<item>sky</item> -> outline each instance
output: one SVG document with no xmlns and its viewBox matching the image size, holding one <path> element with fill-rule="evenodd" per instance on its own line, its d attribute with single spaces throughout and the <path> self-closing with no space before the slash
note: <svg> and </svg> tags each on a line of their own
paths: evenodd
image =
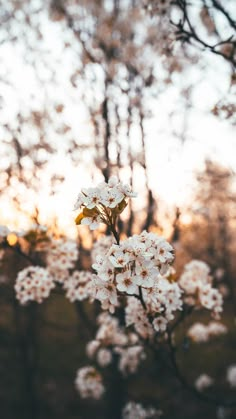
<svg viewBox="0 0 236 419">
<path fill-rule="evenodd" d="M 205 54 L 203 68 L 191 66 L 184 74 L 173 75 L 174 83 L 166 87 L 158 97 L 151 100 L 152 115 L 145 123 L 147 163 L 149 175 L 149 184 L 157 197 L 169 205 L 183 206 L 190 201 L 194 190 L 194 179 L 196 170 L 202 170 L 205 158 L 211 158 L 236 171 L 236 141 L 235 128 L 226 121 L 222 121 L 210 112 L 218 100 L 227 94 L 229 87 L 229 67 L 221 58 Z M 58 120 L 62 118 L 71 129 L 78 144 L 87 144 L 93 139 L 88 113 L 82 101 L 80 91 L 85 87 L 79 83 L 77 89 L 72 88 L 69 78 L 71 67 L 78 66 L 77 51 L 72 49 L 64 50 L 61 28 L 59 23 L 52 22 L 42 13 L 42 24 L 44 36 L 39 52 L 34 51 L 35 65 L 24 60 L 24 43 L 21 39 L 15 44 L 6 42 L 0 45 L 0 92 L 2 107 L 0 117 L 0 148 L 2 147 L 1 140 L 4 136 L 3 126 L 7 123 L 14 127 L 14 122 L 19 111 L 26 112 L 30 109 L 37 109 L 52 99 L 64 105 L 63 113 L 55 116 Z M 74 227 L 72 208 L 80 189 L 92 185 L 93 175 L 101 180 L 94 169 L 90 171 L 84 169 L 90 165 L 89 153 L 85 154 L 83 164 L 78 167 L 72 166 L 65 153 L 66 140 L 55 136 L 49 125 L 47 134 L 56 145 L 57 151 L 51 159 L 47 171 L 42 175 L 41 188 L 37 195 L 38 206 L 43 208 L 45 220 L 56 212 L 63 228 L 72 231 Z M 48 180 L 49 173 L 60 173 L 66 178 L 56 195 L 50 196 Z M 16 224 L 9 200 L 5 197 L 1 204 L 3 211 L 2 222 L 11 225 Z M 191 92 L 191 106 L 186 115 L 183 114 L 184 97 L 180 93 L 191 84 L 193 85 Z M 144 187 L 143 174 L 140 168 L 135 179 L 136 187 L 141 195 Z M 51 66 L 56 69 L 53 84 L 49 79 L 50 72 L 48 70 Z M 17 224 L 25 229 L 26 219 L 18 216 Z M 129 171 L 124 168 L 121 174 L 124 181 Z M 185 141 L 180 141 L 179 134 L 184 131 Z M 25 204 L 28 209 L 32 204 L 29 199 Z M 27 136 L 31 135 L 33 140 L 34 133 L 27 132 Z M 69 32 L 66 37 L 71 41 Z M 4 161 L 1 166 L 4 170 Z M 38 74 L 41 80 L 39 84 Z"/>
</svg>

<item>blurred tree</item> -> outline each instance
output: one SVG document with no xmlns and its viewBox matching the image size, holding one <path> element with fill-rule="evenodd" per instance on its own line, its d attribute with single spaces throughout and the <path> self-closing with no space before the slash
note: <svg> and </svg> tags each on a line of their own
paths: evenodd
<svg viewBox="0 0 236 419">
<path fill-rule="evenodd" d="M 176 29 L 175 33 L 177 37 L 181 42 L 193 45 L 203 50 L 207 50 L 222 57 L 227 61 L 235 68 L 236 66 L 236 17 L 235 4 L 234 0 L 230 0 L 226 2 L 219 0 L 198 0 L 194 2 L 190 2 L 185 0 L 144 0 L 145 7 L 152 15 L 157 14 L 164 13 L 174 5 L 175 11 L 170 18 L 170 22 Z"/>
<path fill-rule="evenodd" d="M 155 114 L 156 99 L 167 92 L 172 84 L 179 93 L 178 109 L 173 110 L 171 116 L 177 111 L 183 120 L 183 128 L 172 134 L 183 142 L 188 139 L 185 129 L 188 125 L 189 110 L 193 109 L 191 84 L 197 84 L 186 76 L 201 57 L 197 50 L 190 47 L 188 42 L 176 43 L 176 29 L 172 19 L 178 19 L 180 6 L 171 1 L 151 2 L 136 0 L 70 1 L 54 0 L 46 2 L 39 0 L 9 1 L 3 1 L 0 13 L 0 47 L 16 57 L 11 66 L 19 65 L 19 72 L 26 72 L 25 85 L 21 86 L 22 75 L 13 74 L 4 62 L 0 69 L 0 82 L 3 94 L 1 106 L 5 111 L 1 117 L 2 126 L 0 131 L 2 160 L 1 187 L 2 193 L 7 189 L 8 197 L 21 212 L 33 213 L 33 219 L 39 218 L 44 206 L 38 204 L 38 191 L 48 182 L 48 195 L 57 193 L 66 172 L 65 168 L 61 174 L 61 164 L 48 171 L 49 163 L 58 156 L 66 163 L 62 166 L 82 167 L 95 176 L 103 175 L 106 180 L 112 173 L 129 178 L 130 183 L 140 184 L 143 189 L 143 213 L 146 217 L 140 227 L 149 228 L 151 224 L 157 224 L 157 204 L 155 194 L 150 184 L 150 178 L 147 141 L 150 117 Z M 227 96 L 217 103 L 213 111 L 216 116 L 225 116 L 225 108 L 229 112 Z M 127 230 L 131 233 L 136 220 L 135 209 L 131 207 Z M 85 114 L 86 127 L 78 127 L 77 114 Z M 199 22 L 199 7 L 190 11 Z M 26 209 L 25 201 L 34 203 L 34 207 Z M 205 64 L 199 66 L 200 74 Z M 6 88 L 10 99 L 6 100 Z M 231 114 L 234 105 L 232 97 Z"/>
<path fill-rule="evenodd" d="M 234 256 L 236 245 L 235 227 L 236 217 L 236 204 L 235 175 L 231 170 L 212 161 L 207 160 L 203 171 L 198 173 L 198 183 L 195 197 L 195 204 L 192 210 L 192 221 L 186 229 L 182 231 L 182 237 L 185 249 L 192 257 L 205 259 L 215 269 L 220 267 L 222 271 L 222 275 L 219 279 L 225 280 L 229 285 L 231 293 L 234 295 L 234 277 L 236 270 Z"/>
</svg>

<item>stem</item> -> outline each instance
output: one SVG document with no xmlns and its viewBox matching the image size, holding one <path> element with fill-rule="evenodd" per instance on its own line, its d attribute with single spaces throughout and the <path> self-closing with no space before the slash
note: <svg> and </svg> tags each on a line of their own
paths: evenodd
<svg viewBox="0 0 236 419">
<path fill-rule="evenodd" d="M 110 226 L 111 231 L 116 241 L 117 245 L 121 244 L 120 243 L 120 240 L 119 235 L 114 226 L 114 224 Z"/>
<path fill-rule="evenodd" d="M 143 298 L 142 289 L 140 285 L 139 288 L 139 299 L 145 311 L 147 310 L 147 308 L 145 302 Z"/>
</svg>

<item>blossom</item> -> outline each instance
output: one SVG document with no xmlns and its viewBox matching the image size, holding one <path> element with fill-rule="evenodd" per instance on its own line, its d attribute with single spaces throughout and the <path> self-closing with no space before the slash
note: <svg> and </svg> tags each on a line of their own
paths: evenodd
<svg viewBox="0 0 236 419">
<path fill-rule="evenodd" d="M 142 260 L 142 264 L 137 264 L 135 270 L 135 282 L 136 284 L 146 288 L 150 288 L 154 285 L 155 277 L 156 275 L 157 277 L 159 272 L 158 270 L 154 265 L 152 261 L 148 261 L 144 260 L 143 262 Z"/>
<path fill-rule="evenodd" d="M 86 188 L 82 189 L 82 193 L 80 193 L 75 204 L 75 209 L 81 209 L 81 212 L 77 216 L 75 220 L 76 224 L 81 224 L 88 225 L 91 230 L 94 230 L 98 228 L 100 223 L 104 223 L 111 226 L 116 218 L 125 208 L 127 204 L 126 199 L 136 196 L 129 185 L 125 185 L 115 177 L 111 177 L 108 182 L 102 182 L 94 188 Z"/>
<path fill-rule="evenodd" d="M 211 285 L 205 285 L 200 289 L 199 296 L 200 301 L 203 307 L 208 308 L 206 309 L 212 310 L 216 313 L 218 313 L 222 311 L 223 298 L 220 292 L 216 289 L 211 287 Z"/>
<path fill-rule="evenodd" d="M 139 345 L 135 345 L 124 349 L 124 348 L 120 347 L 120 348 L 116 347 L 114 351 L 120 355 L 120 357 L 118 365 L 119 370 L 121 371 L 123 375 L 131 374 L 136 372 L 141 360 L 145 359 L 146 356 L 143 350 L 143 346 Z"/>
<path fill-rule="evenodd" d="M 209 274 L 210 270 L 209 266 L 205 262 L 194 260 L 189 263 L 185 265 L 183 274 L 179 277 L 179 284 L 181 288 L 182 288 L 186 295 L 184 298 L 186 303 L 190 303 L 192 305 L 199 305 L 207 309 L 212 311 L 212 315 L 218 318 L 221 311 L 222 311 L 223 299 L 222 295 L 218 289 L 212 287 L 212 278 Z"/>
<path fill-rule="evenodd" d="M 101 193 L 99 189 L 100 188 L 90 188 L 86 190 L 84 201 L 86 203 L 86 207 L 90 209 L 94 208 L 95 207 L 99 204 L 101 197 Z"/>
<path fill-rule="evenodd" d="M 122 292 L 126 292 L 128 294 L 135 294 L 137 291 L 137 287 L 133 280 L 132 274 L 130 270 L 128 270 L 123 273 L 117 274 L 116 277 L 116 286 L 118 290 Z"/>
<path fill-rule="evenodd" d="M 232 365 L 228 367 L 227 372 L 226 378 L 228 382 L 232 388 L 236 388 L 236 365 Z"/>
<path fill-rule="evenodd" d="M 114 238 L 111 236 L 101 236 L 93 245 L 93 247 L 91 253 L 92 262 L 95 263 L 95 262 L 98 256 L 99 257 L 101 258 L 101 255 L 106 254 L 111 247 L 114 243 Z"/>
<path fill-rule="evenodd" d="M 159 418 L 162 414 L 162 412 L 152 407 L 145 407 L 143 406 L 139 403 L 133 402 L 131 401 L 126 404 L 122 411 L 122 419 L 148 419 L 155 418 L 155 419 Z"/>
<path fill-rule="evenodd" d="M 98 279 L 94 281 L 95 287 L 95 298 L 101 301 L 102 305 L 103 308 L 104 306 L 104 309 L 108 309 L 112 312 L 114 312 L 114 307 L 118 305 L 117 291 L 115 285 L 111 283 L 107 282 L 104 283 L 104 282 Z"/>
<path fill-rule="evenodd" d="M 55 270 L 58 272 L 58 270 L 66 270 L 74 267 L 75 262 L 78 258 L 78 253 L 79 255 L 77 243 L 73 240 L 65 238 L 61 238 L 59 239 L 52 239 L 49 245 L 48 249 L 47 258 L 46 260 L 48 268 L 52 275 Z"/>
<path fill-rule="evenodd" d="M 87 344 L 86 351 L 89 357 L 96 360 L 101 367 L 104 367 L 110 364 L 112 360 L 112 354 L 114 353 L 119 356 L 118 367 L 124 375 L 133 373 L 136 371 L 139 364 L 145 357 L 144 349 L 142 345 L 139 341 L 139 337 L 135 333 L 128 331 L 124 326 L 120 326 L 117 318 L 105 312 L 99 315 L 97 320 L 99 327 L 94 340 L 93 340 Z"/>
<path fill-rule="evenodd" d="M 89 398 L 100 399 L 104 393 L 105 389 L 103 384 L 102 382 L 102 378 L 100 374 L 94 367 L 90 366 L 86 366 L 82 368 L 80 368 L 77 372 L 77 374 L 75 382 L 76 387 L 82 398 Z"/>
<path fill-rule="evenodd" d="M 208 332 L 210 337 L 218 336 L 221 335 L 226 334 L 228 330 L 226 326 L 219 322 L 213 321 L 208 324 Z"/>
<path fill-rule="evenodd" d="M 101 192 L 101 203 L 106 207 L 111 208 L 115 208 L 124 198 L 124 194 L 123 194 L 118 190 L 120 189 L 113 187 L 115 188 L 112 188 L 106 189 Z"/>
<path fill-rule="evenodd" d="M 153 336 L 154 332 L 153 328 L 150 323 L 148 319 L 147 315 L 144 310 L 140 301 L 139 301 L 134 297 L 130 297 L 127 302 L 127 304 L 125 310 L 125 316 L 126 326 L 128 326 L 133 325 L 135 330 L 141 337 L 145 339 L 150 338 Z"/>
<path fill-rule="evenodd" d="M 97 340 L 93 340 L 89 342 L 86 346 L 86 352 L 89 358 L 93 358 L 95 355 L 97 351 L 100 346 L 100 342 Z"/>
<path fill-rule="evenodd" d="M 130 185 L 126 184 L 121 184 L 120 187 L 120 191 L 127 197 L 128 197 L 132 198 L 137 197 L 137 193 L 133 192 Z"/>
<path fill-rule="evenodd" d="M 167 320 L 166 318 L 162 316 L 160 316 L 156 317 L 153 321 L 153 326 L 156 331 L 159 332 L 159 331 L 162 332 L 166 330 L 168 321 Z"/>
<path fill-rule="evenodd" d="M 78 210 L 80 208 L 84 201 L 85 197 L 82 193 L 79 193 L 79 194 L 76 201 L 74 205 L 74 210 Z"/>
<path fill-rule="evenodd" d="M 81 301 L 88 298 L 92 296 L 92 281 L 93 275 L 91 272 L 87 271 L 77 271 L 77 270 L 73 272 L 73 273 L 64 283 L 64 287 L 66 291 L 66 297 L 72 302 L 77 301 L 75 300 Z"/>
<path fill-rule="evenodd" d="M 199 376 L 195 382 L 195 387 L 200 391 L 205 390 L 203 389 L 207 388 L 213 384 L 213 380 L 210 376 L 206 374 L 203 374 Z"/>
<path fill-rule="evenodd" d="M 51 291 L 55 285 L 52 277 L 46 269 L 36 266 L 31 266 L 26 268 L 19 272 L 17 276 L 15 285 L 16 297 L 20 302 L 21 304 L 25 304 L 30 301 L 35 301 L 41 303 L 44 299 L 48 297 Z"/>
<path fill-rule="evenodd" d="M 195 324 L 191 326 L 187 333 L 188 335 L 193 341 L 198 342 L 205 342 L 208 340 L 209 336 L 207 327 L 204 324 L 200 323 L 195 323 Z"/>
<path fill-rule="evenodd" d="M 81 220 L 81 224 L 89 226 L 90 230 L 94 230 L 98 228 L 99 227 L 99 223 L 102 222 L 102 218 L 98 215 L 94 215 L 90 217 L 85 217 Z"/>
<path fill-rule="evenodd" d="M 112 354 L 110 350 L 101 348 L 97 353 L 97 361 L 99 365 L 103 367 L 109 365 L 112 361 Z"/>
<path fill-rule="evenodd" d="M 188 331 L 187 334 L 193 341 L 198 342 L 204 342 L 208 341 L 211 337 L 214 337 L 222 335 L 226 333 L 227 333 L 227 327 L 223 324 L 219 322 L 212 321 L 207 325 L 205 325 L 201 323 L 196 323 L 191 326 Z"/>
<path fill-rule="evenodd" d="M 121 250 L 120 251 L 120 247 L 116 245 L 113 245 L 110 252 L 111 253 L 111 257 L 110 255 L 109 259 L 114 267 L 117 268 L 122 268 L 129 263 L 129 256 Z"/>
</svg>

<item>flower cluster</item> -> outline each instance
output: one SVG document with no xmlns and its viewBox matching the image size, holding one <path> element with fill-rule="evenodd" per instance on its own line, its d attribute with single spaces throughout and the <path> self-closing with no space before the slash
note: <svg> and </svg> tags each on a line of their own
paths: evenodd
<svg viewBox="0 0 236 419">
<path fill-rule="evenodd" d="M 187 333 L 188 337 L 190 337 L 194 342 L 198 342 L 198 343 L 202 342 L 206 342 L 212 337 L 219 336 L 227 333 L 227 329 L 228 330 L 226 326 L 219 322 L 212 321 L 207 325 L 205 325 L 201 323 L 196 323 L 191 326 Z"/>
<path fill-rule="evenodd" d="M 195 382 L 195 388 L 196 386 L 197 390 L 202 391 L 207 388 L 211 386 L 213 384 L 213 380 L 210 376 L 206 374 L 203 374 L 199 376 Z"/>
<path fill-rule="evenodd" d="M 114 243 L 114 239 L 113 237 L 109 235 L 110 236 L 103 236 L 98 239 L 93 245 L 92 252 L 91 250 L 91 255 L 92 263 L 95 263 L 98 257 L 102 256 L 100 255 L 105 255 L 110 248 Z"/>
<path fill-rule="evenodd" d="M 74 209 L 83 209 L 75 219 L 76 224 L 88 225 L 91 230 L 94 230 L 98 228 L 100 223 L 104 223 L 109 226 L 114 225 L 118 215 L 124 210 L 127 205 L 126 197 L 127 198 L 135 197 L 136 195 L 132 190 L 130 186 L 120 182 L 117 177 L 114 176 L 109 179 L 108 183 L 104 182 L 100 183 L 97 187 L 84 189 L 82 191 L 78 196 Z"/>
<path fill-rule="evenodd" d="M 162 412 L 152 407 L 145 407 L 139 403 L 133 402 L 128 402 L 125 406 L 122 411 L 122 419 L 151 419 L 151 418 L 155 419 L 159 418 L 162 414 Z"/>
<path fill-rule="evenodd" d="M 132 297 L 128 299 L 127 304 L 125 310 L 125 318 L 126 326 L 128 327 L 132 325 L 134 326 L 135 330 L 139 336 L 140 336 L 144 339 L 152 338 L 154 334 L 154 330 L 150 323 L 145 310 L 144 309 L 140 301 L 134 297 Z"/>
<path fill-rule="evenodd" d="M 77 301 L 75 300 L 81 301 L 88 298 L 92 295 L 92 278 L 93 274 L 91 272 L 87 271 L 79 271 L 75 270 L 71 276 L 64 282 L 64 288 L 66 291 L 66 297 L 72 302 Z"/>
<path fill-rule="evenodd" d="M 184 291 L 186 295 L 185 302 L 192 305 L 200 306 L 212 311 L 213 316 L 217 318 L 222 311 L 223 299 L 221 294 L 218 289 L 212 287 L 212 278 L 209 274 L 210 270 L 209 266 L 205 262 L 194 260 L 189 263 L 185 265 L 184 271 L 179 280 L 179 285 Z"/>
<path fill-rule="evenodd" d="M 74 267 L 75 262 L 78 258 L 78 249 L 77 245 L 75 241 L 64 238 L 57 239 L 59 240 L 53 239 L 51 242 L 48 249 L 47 258 L 46 262 L 49 270 L 57 282 L 64 283 L 65 279 L 69 276 L 68 270 Z"/>
<path fill-rule="evenodd" d="M 170 280 L 171 275 L 170 264 L 173 260 L 173 247 L 163 238 L 155 234 L 144 231 L 139 235 L 135 235 L 121 242 L 119 245 L 113 244 L 103 257 L 97 257 L 97 261 L 93 265 L 93 269 L 98 273 L 94 280 L 95 296 L 102 304 L 102 308 L 114 312 L 119 303 L 118 295 L 135 296 L 127 300 L 126 319 L 126 326 L 134 324 L 137 332 L 143 337 L 151 336 L 152 330 L 146 311 L 153 318 L 153 326 L 156 331 L 161 332 L 165 330 L 168 322 L 173 319 L 173 312 L 182 308 L 181 291 L 177 283 Z"/>
<path fill-rule="evenodd" d="M 87 344 L 87 355 L 92 359 L 96 358 L 98 364 L 102 367 L 109 365 L 112 361 L 114 353 L 119 356 L 118 367 L 121 372 L 125 375 L 136 372 L 136 371 L 141 360 L 145 358 L 145 355 L 143 351 L 143 346 L 139 344 L 139 338 L 135 333 L 127 332 L 124 327 L 119 326 L 118 320 L 114 317 L 105 312 L 103 312 L 97 319 L 99 327 L 95 339 Z"/>
<path fill-rule="evenodd" d="M 79 369 L 77 372 L 75 383 L 77 389 L 80 394 L 81 398 L 89 398 L 100 399 L 104 393 L 105 389 L 103 384 L 102 382 L 102 378 L 98 371 L 93 367 L 91 366 L 86 366 L 84 367 Z"/>
<path fill-rule="evenodd" d="M 47 270 L 41 267 L 35 266 L 31 266 L 26 268 L 19 272 L 17 276 L 15 285 L 16 297 L 20 302 L 21 304 L 25 304 L 30 301 L 35 301 L 40 303 L 49 296 L 50 292 L 54 287 L 55 285 L 52 277 Z"/>
</svg>

